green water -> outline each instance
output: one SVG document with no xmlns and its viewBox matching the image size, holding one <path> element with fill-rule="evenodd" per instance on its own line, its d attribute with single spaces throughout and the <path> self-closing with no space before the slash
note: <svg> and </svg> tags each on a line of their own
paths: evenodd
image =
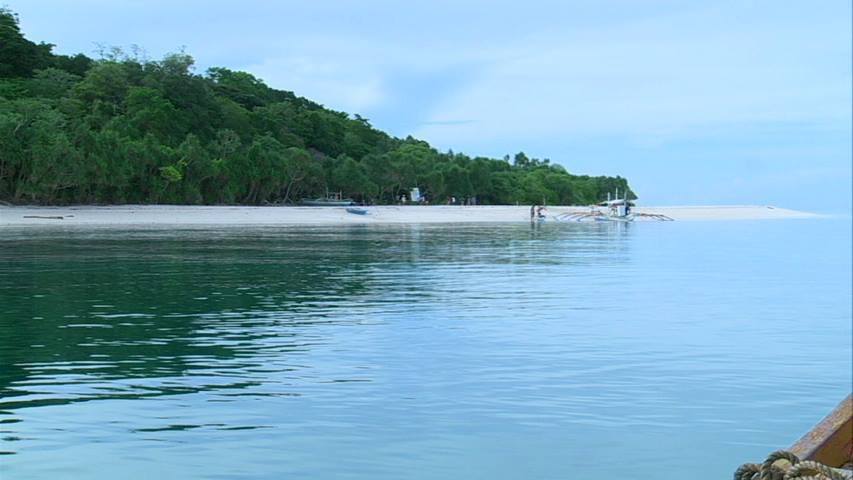
<svg viewBox="0 0 853 480">
<path fill-rule="evenodd" d="M 0 478 L 150 479 L 395 478 L 729 478 L 735 467 L 794 441 L 851 390 L 850 220 L 799 220 L 755 222 L 683 222 L 624 225 L 527 225 L 298 228 L 144 229 L 6 229 L 0 236 Z"/>
</svg>

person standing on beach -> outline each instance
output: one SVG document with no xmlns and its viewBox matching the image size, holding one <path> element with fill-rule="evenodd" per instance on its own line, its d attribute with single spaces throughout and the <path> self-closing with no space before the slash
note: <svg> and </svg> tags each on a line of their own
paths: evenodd
<svg viewBox="0 0 853 480">
<path fill-rule="evenodd" d="M 534 205 L 533 204 L 530 208 L 530 221 L 533 222 L 534 220 L 535 214 L 535 210 L 536 206 Z"/>
</svg>

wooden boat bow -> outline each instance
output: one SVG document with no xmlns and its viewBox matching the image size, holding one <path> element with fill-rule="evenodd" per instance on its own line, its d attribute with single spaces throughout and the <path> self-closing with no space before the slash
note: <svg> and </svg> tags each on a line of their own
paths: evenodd
<svg viewBox="0 0 853 480">
<path fill-rule="evenodd" d="M 853 461 L 853 393 L 845 398 L 837 407 L 791 447 L 790 451 L 803 460 L 813 460 L 832 467 L 840 467 Z"/>
<path fill-rule="evenodd" d="M 734 473 L 733 480 L 791 480 L 795 479 L 806 480 L 853 480 L 853 395 L 848 395 L 836 408 L 788 450 L 781 450 L 771 453 L 762 464 L 747 463 L 740 466 Z"/>
</svg>

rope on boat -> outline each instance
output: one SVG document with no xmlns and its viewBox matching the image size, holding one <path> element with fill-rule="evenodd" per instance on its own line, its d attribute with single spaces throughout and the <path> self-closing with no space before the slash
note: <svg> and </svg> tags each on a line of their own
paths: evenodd
<svg viewBox="0 0 853 480">
<path fill-rule="evenodd" d="M 853 476 L 853 472 L 849 473 L 835 469 L 814 461 L 802 461 L 794 454 L 788 451 L 780 450 L 770 454 L 762 464 L 747 463 L 740 466 L 735 472 L 733 478 L 735 480 L 850 480 Z"/>
</svg>

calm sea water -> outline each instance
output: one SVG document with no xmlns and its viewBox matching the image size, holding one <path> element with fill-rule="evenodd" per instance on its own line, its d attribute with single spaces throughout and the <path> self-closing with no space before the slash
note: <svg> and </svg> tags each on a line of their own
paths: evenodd
<svg viewBox="0 0 853 480">
<path fill-rule="evenodd" d="M 109 479 L 194 478 L 203 479 L 445 479 L 728 478 L 740 462 L 760 460 L 770 451 L 791 444 L 851 391 L 851 293 L 850 220 L 822 220 L 614 224 L 280 228 L 187 230 L 25 229 L 0 231 L 0 476 L 4 480 L 56 478 Z"/>
</svg>

